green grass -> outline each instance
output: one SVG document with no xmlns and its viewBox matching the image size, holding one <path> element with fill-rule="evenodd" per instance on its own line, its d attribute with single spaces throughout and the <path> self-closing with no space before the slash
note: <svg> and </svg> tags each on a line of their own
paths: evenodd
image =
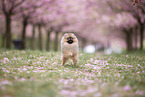
<svg viewBox="0 0 145 97">
<path fill-rule="evenodd" d="M 31 46 L 31 37 L 26 37 L 26 47 L 27 51 L 28 49 L 32 49 Z M 11 49 L 15 49 L 15 47 L 13 41 L 14 40 L 21 39 L 21 38 L 13 34 L 12 36 Z M 42 41 L 42 49 L 45 50 L 46 50 L 46 44 L 47 38 L 46 37 L 48 36 L 43 36 Z M 40 49 L 39 46 L 39 40 L 36 36 L 35 38 L 35 40 L 34 47 L 35 45 L 35 50 L 39 50 Z M 50 49 L 51 51 L 54 50 L 54 41 L 52 40 L 50 40 Z M 2 44 L 2 35 L 0 32 L 0 48 L 6 48 L 4 47 L 6 46 L 3 47 Z M 58 49 L 60 52 L 60 43 L 58 43 Z M 60 39 L 59 40 L 60 42 Z"/>
<path fill-rule="evenodd" d="M 0 52 L 0 97 L 57 97 L 69 97 L 67 96 L 76 97 L 97 97 L 101 96 L 102 97 L 106 96 L 113 97 L 132 97 L 130 96 L 144 97 L 145 95 L 145 52 L 135 52 L 127 54 L 126 53 L 118 55 L 111 55 L 107 56 L 94 54 L 89 54 L 79 53 L 79 61 L 77 67 L 74 67 L 70 60 L 65 66 L 61 66 L 60 52 L 33 51 L 29 50 L 22 51 L 16 50 L 7 50 L 1 49 Z"/>
</svg>

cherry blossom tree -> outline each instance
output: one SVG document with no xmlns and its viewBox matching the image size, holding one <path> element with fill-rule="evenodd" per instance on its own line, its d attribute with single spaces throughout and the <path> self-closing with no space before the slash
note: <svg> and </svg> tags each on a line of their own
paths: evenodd
<svg viewBox="0 0 145 97">
<path fill-rule="evenodd" d="M 31 49 L 34 50 L 35 48 L 35 31 L 36 33 L 35 28 L 35 24 L 33 24 L 33 27 L 31 40 Z"/>
<path fill-rule="evenodd" d="M 37 9 L 38 11 L 45 3 L 43 0 L 35 2 L 37 1 L 34 0 L 30 0 L 32 1 L 25 1 L 22 5 L 19 10 L 21 11 L 19 15 L 20 18 L 21 16 L 23 28 L 22 29 L 22 49 L 25 49 L 26 47 L 26 31 L 27 25 L 33 20 L 31 19 L 36 19 L 36 15 L 37 16 L 41 13 L 37 13 Z M 34 28 L 33 31 L 34 33 Z M 40 32 L 40 29 L 39 30 Z"/>
<path fill-rule="evenodd" d="M 11 26 L 12 16 L 17 14 L 19 11 L 18 12 L 19 7 L 23 4 L 25 0 L 0 0 L 0 9 L 3 13 L 3 14 L 5 17 L 5 30 L 6 44 L 6 48 L 11 48 Z"/>
<path fill-rule="evenodd" d="M 50 37 L 51 32 L 55 33 L 54 45 L 53 50 L 56 51 L 58 50 L 58 44 L 59 42 L 58 39 L 59 41 L 58 36 L 59 34 L 62 30 L 64 26 L 68 25 L 68 23 L 66 19 L 65 19 L 68 14 L 65 7 L 64 8 L 65 4 L 64 1 L 66 0 L 57 0 L 53 2 L 52 1 L 50 6 L 49 7 L 48 5 L 46 9 L 43 10 L 46 10 L 44 14 L 43 17 L 43 18 L 45 22 L 45 28 L 47 33 L 47 37 L 46 48 L 48 51 L 50 46 L 49 47 Z M 64 7 L 61 7 L 62 6 Z"/>
<path fill-rule="evenodd" d="M 39 42 L 39 47 L 41 51 L 43 48 L 42 44 L 43 37 L 42 32 L 45 30 L 47 36 L 46 43 L 46 49 L 50 51 L 50 38 L 51 34 L 55 34 L 54 44 L 54 48 L 53 46 L 54 51 L 57 51 L 58 47 L 59 39 L 59 34 L 66 32 L 74 32 L 80 39 L 80 43 L 82 43 L 82 47 L 87 44 L 98 44 L 107 45 L 107 43 L 113 39 L 112 37 L 116 38 L 117 39 L 121 37 L 124 37 L 121 39 L 124 39 L 126 44 L 127 44 L 127 49 L 130 50 L 133 48 L 133 37 L 135 37 L 135 43 L 137 44 L 136 34 L 139 34 L 134 32 L 136 27 L 137 30 L 140 29 L 140 48 L 142 49 L 143 47 L 143 42 L 144 20 L 145 22 L 144 15 L 144 0 L 116 0 L 102 0 L 104 1 L 96 0 L 38 0 L 36 3 L 36 0 L 23 0 L 21 6 L 17 6 L 15 9 L 14 13 L 17 13 L 15 18 L 21 17 L 20 19 L 23 26 L 22 29 L 22 48 L 25 49 L 26 47 L 26 42 L 25 44 L 26 36 L 26 31 L 28 24 L 31 24 L 33 29 L 32 31 L 31 44 L 33 50 L 35 48 L 34 44 L 35 40 L 34 34 L 35 36 L 35 29 L 38 28 L 39 38 L 38 36 Z M 2 0 L 0 4 L 6 4 L 6 0 Z M 128 17 L 123 16 L 124 12 Z M 15 0 L 15 2 L 17 1 L 18 2 L 20 0 Z M 15 21 L 19 22 L 19 21 L 15 19 Z M 102 7 L 102 6 L 106 6 L 107 7 Z"/>
<path fill-rule="evenodd" d="M 4 20 L 2 19 L 0 21 L 0 29 L 1 41 L 1 46 L 2 48 L 6 46 L 4 46 L 5 44 L 5 38 L 4 27 L 3 23 L 4 25 Z M 2 16 L 0 16 L 0 18 L 2 18 L 4 17 Z"/>
<path fill-rule="evenodd" d="M 140 50 L 143 50 L 143 45 L 144 35 L 144 31 L 145 19 L 144 15 L 145 16 L 144 10 L 145 12 L 145 8 L 143 4 L 144 4 L 144 1 L 140 0 L 141 1 L 137 1 L 141 3 L 134 5 L 136 6 L 129 4 L 131 3 L 127 0 L 128 1 L 124 0 L 125 1 L 119 0 L 121 1 L 117 1 L 115 2 L 114 0 L 115 4 L 112 2 L 108 2 L 108 3 L 112 9 L 114 9 L 115 12 L 119 13 L 123 12 L 127 12 L 131 14 L 136 20 L 138 22 L 139 26 L 138 26 L 140 30 Z"/>
<path fill-rule="evenodd" d="M 125 14 L 124 15 L 126 16 L 122 16 L 121 23 L 120 21 L 116 23 L 118 24 L 115 25 L 119 25 L 119 30 L 121 30 L 125 36 L 126 43 L 127 51 L 132 51 L 133 49 L 133 38 L 132 40 L 133 36 L 133 29 L 137 22 L 134 18 L 129 15 Z M 130 20 L 126 20 L 127 17 L 130 17 Z"/>
</svg>

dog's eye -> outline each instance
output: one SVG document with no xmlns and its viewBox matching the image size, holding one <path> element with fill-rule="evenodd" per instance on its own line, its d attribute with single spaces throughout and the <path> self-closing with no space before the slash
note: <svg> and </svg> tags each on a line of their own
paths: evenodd
<svg viewBox="0 0 145 97">
<path fill-rule="evenodd" d="M 67 40 L 74 40 L 72 39 L 74 38 L 71 37 L 67 38 Z"/>
</svg>

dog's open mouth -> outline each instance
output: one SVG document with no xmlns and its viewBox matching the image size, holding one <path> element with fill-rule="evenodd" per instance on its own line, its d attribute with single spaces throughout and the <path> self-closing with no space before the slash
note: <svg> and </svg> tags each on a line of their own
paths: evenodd
<svg viewBox="0 0 145 97">
<path fill-rule="evenodd" d="M 66 41 L 70 44 L 74 43 L 73 42 L 73 40 Z"/>
<path fill-rule="evenodd" d="M 70 37 L 66 39 L 69 41 L 66 41 L 70 44 L 74 43 L 73 42 L 73 39 L 74 38 Z"/>
</svg>

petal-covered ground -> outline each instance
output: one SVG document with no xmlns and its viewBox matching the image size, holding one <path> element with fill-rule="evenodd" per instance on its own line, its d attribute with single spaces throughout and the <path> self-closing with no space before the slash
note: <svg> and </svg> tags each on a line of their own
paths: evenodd
<svg viewBox="0 0 145 97">
<path fill-rule="evenodd" d="M 145 52 L 132 53 L 128 54 L 114 55 L 106 56 L 94 54 L 89 54 L 79 53 L 79 61 L 77 67 L 74 67 L 69 60 L 65 66 L 61 66 L 60 52 L 32 51 L 28 50 L 24 51 L 12 50 L 0 50 L 0 97 L 101 97 L 108 96 L 113 97 L 132 96 L 140 96 L 144 97 L 145 95 Z"/>
</svg>

